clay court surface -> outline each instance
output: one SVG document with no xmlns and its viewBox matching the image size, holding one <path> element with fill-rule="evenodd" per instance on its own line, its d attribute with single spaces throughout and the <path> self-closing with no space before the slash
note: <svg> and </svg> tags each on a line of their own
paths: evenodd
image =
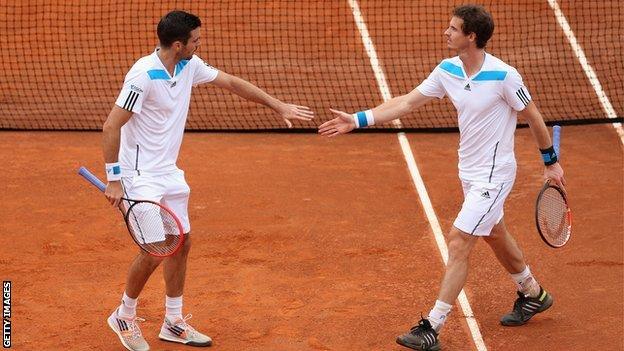
<svg viewBox="0 0 624 351">
<path fill-rule="evenodd" d="M 356 134 L 330 140 L 311 134 L 235 134 L 189 133 L 185 138 L 180 161 L 192 190 L 190 210 L 193 242 L 185 294 L 185 312 L 193 313 L 193 325 L 215 338 L 214 350 L 399 350 L 393 339 L 412 325 L 433 304 L 444 267 L 394 134 Z M 136 251 L 119 217 L 98 191 L 75 174 L 81 164 L 102 176 L 99 132 L 1 132 L 0 139 L 4 209 L 1 219 L 2 277 L 13 281 L 13 343 L 16 350 L 120 350 L 120 345 L 104 321 L 120 300 L 128 264 Z M 564 127 L 564 165 L 574 214 L 574 238 L 563 250 L 548 249 L 539 239 L 533 223 L 534 200 L 540 185 L 541 165 L 528 129 L 519 129 L 516 140 L 519 171 L 514 190 L 507 201 L 506 219 L 539 279 L 556 296 L 553 308 L 521 328 L 502 328 L 497 319 L 512 307 L 515 287 L 483 242 L 477 245 L 466 290 L 488 350 L 622 350 L 624 271 L 622 145 L 611 125 Z M 456 175 L 456 134 L 407 134 L 443 230 L 448 230 L 461 202 L 460 185 Z M 153 350 L 178 350 L 184 348 L 157 340 L 164 307 L 164 282 L 159 268 L 140 297 L 139 315 L 147 319 L 142 328 Z M 446 350 L 469 350 L 475 347 L 458 304 L 440 337 Z"/>
<path fill-rule="evenodd" d="M 360 133 L 329 140 L 310 134 L 186 133 L 179 162 L 192 189 L 190 208 L 193 241 L 184 296 L 184 313 L 193 313 L 191 324 L 215 340 L 214 350 L 277 350 L 404 350 L 393 341 L 432 308 L 445 267 L 394 133 Z M 347 0 L 327 2 L 268 1 L 262 9 L 249 2 L 205 2 L 92 4 L 92 11 L 58 2 L 15 3 L 0 14 L 6 35 L 0 38 L 9 55 L 2 56 L 8 78 L 0 82 L 0 128 L 98 129 L 112 106 L 127 69 L 139 57 L 151 53 L 155 43 L 154 26 L 159 16 L 174 7 L 188 8 L 206 19 L 201 55 L 213 66 L 247 79 L 288 102 L 309 105 L 317 112 L 317 120 L 297 127 L 313 128 L 329 118 L 329 106 L 353 111 L 378 104 L 383 100 Z M 75 173 L 82 164 L 103 178 L 99 132 L 68 132 L 0 131 L 0 182 L 5 203 L 0 216 L 0 268 L 3 280 L 13 281 L 13 348 L 17 350 L 121 350 L 119 342 L 105 320 L 120 301 L 129 264 L 137 251 L 119 215 L 96 190 Z M 624 152 L 621 140 L 610 124 L 563 127 L 562 156 L 574 218 L 573 239 L 564 249 L 549 249 L 538 236 L 534 222 L 534 201 L 542 184 L 542 164 L 529 129 L 519 129 L 516 134 L 517 180 L 505 207 L 505 221 L 519 243 L 536 277 L 555 297 L 554 307 L 521 328 L 502 328 L 497 320 L 512 308 L 515 286 L 483 241 L 475 247 L 466 291 L 487 350 L 624 350 Z M 604 118 L 606 113 L 545 1 L 496 1 L 490 8 L 499 26 L 489 50 L 519 68 L 545 119 Z M 370 1 L 362 1 L 361 9 L 393 95 L 404 94 L 415 87 L 442 58 L 454 55 L 445 49 L 442 34 L 455 1 Z M 624 99 L 621 92 L 622 49 L 617 22 L 598 25 L 621 10 L 618 1 L 600 1 L 597 9 L 561 4 L 618 117 L 624 115 Z M 462 195 L 456 169 L 458 133 L 411 133 L 407 136 L 443 231 L 448 231 L 461 205 Z M 283 127 L 269 111 L 211 87 L 195 91 L 188 122 L 190 129 L 246 129 Z M 187 348 L 157 340 L 164 311 L 164 282 L 159 268 L 140 295 L 138 315 L 146 319 L 141 328 L 153 350 L 182 350 Z M 431 104 L 402 120 L 410 128 L 456 126 L 455 112 L 448 101 Z M 444 350 L 472 350 L 476 347 L 458 303 L 440 336 Z M 128 35 L 128 22 L 140 29 Z M 524 30 L 536 36 L 527 41 Z M 74 27 L 94 29 L 75 32 Z"/>
</svg>

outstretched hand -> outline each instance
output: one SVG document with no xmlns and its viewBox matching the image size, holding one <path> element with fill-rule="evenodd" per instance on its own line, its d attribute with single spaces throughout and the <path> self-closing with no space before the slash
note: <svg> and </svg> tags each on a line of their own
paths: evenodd
<svg viewBox="0 0 624 351">
<path fill-rule="evenodd" d="M 278 111 L 279 114 L 289 128 L 293 127 L 291 120 L 295 119 L 305 121 L 311 121 L 314 117 L 314 113 L 309 107 L 285 103 Z"/>
<path fill-rule="evenodd" d="M 319 125 L 318 133 L 323 136 L 332 137 L 342 134 L 346 134 L 356 128 L 355 122 L 353 118 L 350 114 L 339 110 L 329 109 L 333 114 L 337 116 L 337 117 L 324 123 L 320 127 Z"/>
</svg>

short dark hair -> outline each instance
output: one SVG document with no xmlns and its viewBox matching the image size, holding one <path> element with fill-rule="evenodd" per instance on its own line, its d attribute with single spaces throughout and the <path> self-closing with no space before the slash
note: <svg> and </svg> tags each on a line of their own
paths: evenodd
<svg viewBox="0 0 624 351">
<path fill-rule="evenodd" d="M 195 29 L 201 26 L 201 20 L 195 15 L 183 11 L 175 10 L 168 13 L 163 17 L 160 20 L 157 26 L 157 33 L 161 46 L 166 48 L 171 46 L 175 41 L 179 41 L 186 45 L 191 35 L 190 32 Z"/>
<path fill-rule="evenodd" d="M 484 48 L 489 40 L 492 36 L 494 29 L 494 22 L 490 13 L 483 7 L 479 5 L 463 5 L 456 7 L 453 11 L 453 16 L 460 18 L 463 20 L 462 30 L 465 35 L 468 35 L 474 32 L 477 38 L 476 44 L 478 48 Z"/>
</svg>

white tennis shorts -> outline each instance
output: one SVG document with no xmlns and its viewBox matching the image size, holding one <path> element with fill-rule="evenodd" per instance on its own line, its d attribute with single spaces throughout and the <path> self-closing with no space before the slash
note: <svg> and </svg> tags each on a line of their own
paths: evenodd
<svg viewBox="0 0 624 351">
<path fill-rule="evenodd" d="M 190 223 L 188 213 L 188 204 L 190 193 L 190 188 L 185 180 L 184 173 L 181 169 L 176 172 L 156 175 L 148 175 L 144 173 L 122 178 L 122 184 L 124 189 L 125 197 L 135 200 L 148 200 L 160 203 L 171 210 L 177 216 L 181 223 L 185 234 L 190 232 Z"/>
<path fill-rule="evenodd" d="M 464 232 L 472 235 L 481 236 L 489 236 L 492 229 L 503 218 L 504 212 L 503 210 L 505 201 L 513 186 L 514 180 L 508 182 L 500 183 L 474 182 L 462 180 L 464 199 L 460 212 L 454 222 L 454 226 Z"/>
</svg>

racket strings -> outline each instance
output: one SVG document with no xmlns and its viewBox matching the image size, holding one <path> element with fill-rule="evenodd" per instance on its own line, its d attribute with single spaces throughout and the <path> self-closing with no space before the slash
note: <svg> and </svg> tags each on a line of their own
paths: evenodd
<svg viewBox="0 0 624 351">
<path fill-rule="evenodd" d="M 570 234 L 570 223 L 568 215 L 568 208 L 564 198 L 562 196 L 557 189 L 550 187 L 543 192 L 538 211 L 538 222 L 543 235 L 545 235 L 550 242 L 555 245 L 562 245 L 566 243 Z"/>
<path fill-rule="evenodd" d="M 147 202 L 139 202 L 130 207 L 126 216 L 128 227 L 136 242 L 145 250 L 153 254 L 160 256 L 165 256 L 171 254 L 176 250 L 183 240 L 178 223 L 171 213 L 155 203 Z"/>
</svg>

